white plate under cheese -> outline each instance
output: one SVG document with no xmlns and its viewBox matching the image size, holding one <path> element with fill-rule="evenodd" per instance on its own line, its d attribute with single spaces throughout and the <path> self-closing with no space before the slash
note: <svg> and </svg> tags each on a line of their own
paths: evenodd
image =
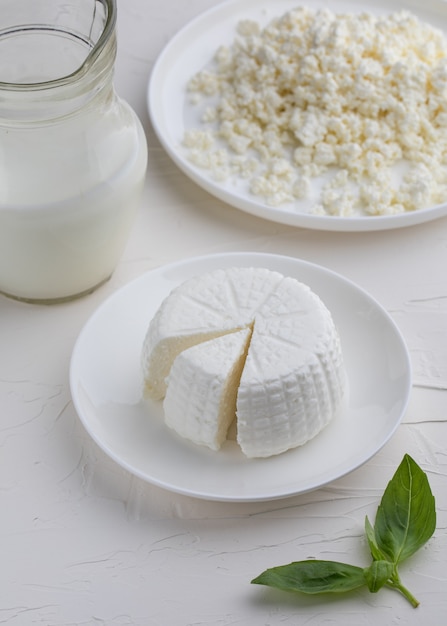
<svg viewBox="0 0 447 626">
<path fill-rule="evenodd" d="M 147 394 L 153 398 L 164 399 L 165 422 L 182 437 L 217 450 L 225 440 L 232 421 L 236 419 L 238 443 L 246 457 L 268 457 L 301 445 L 315 436 L 335 415 L 341 403 L 345 388 L 345 374 L 339 337 L 330 312 L 318 296 L 307 286 L 293 278 L 262 268 L 235 268 L 217 270 L 189 279 L 171 292 L 161 305 L 149 326 L 142 350 L 142 364 Z"/>
</svg>

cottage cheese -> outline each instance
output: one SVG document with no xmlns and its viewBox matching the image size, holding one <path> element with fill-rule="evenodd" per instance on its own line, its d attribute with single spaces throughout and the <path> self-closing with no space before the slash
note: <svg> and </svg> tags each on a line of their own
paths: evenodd
<svg viewBox="0 0 447 626">
<path fill-rule="evenodd" d="M 236 418 L 238 443 L 246 457 L 264 457 L 274 455 L 303 444 L 322 430 L 337 412 L 344 394 L 345 375 L 339 338 L 330 313 L 319 297 L 299 281 L 262 268 L 231 268 L 212 272 L 187 281 L 172 291 L 162 304 L 149 326 L 142 350 L 142 364 L 147 393 L 158 400 L 164 397 L 164 411 L 166 423 L 183 437 L 216 450 L 225 442 L 230 424 Z"/>
<path fill-rule="evenodd" d="M 315 10 L 299 7 L 273 20 L 263 30 L 256 22 L 242 21 L 232 46 L 220 47 L 216 53 L 213 66 L 193 76 L 187 89 L 196 103 L 210 100 L 203 111 L 202 128 L 188 130 L 184 137 L 191 161 L 199 167 L 208 169 L 217 180 L 235 177 L 246 179 L 249 190 L 272 207 L 309 198 L 315 213 L 334 215 L 386 215 L 411 211 L 447 200 L 447 40 L 441 32 L 405 10 L 380 17 L 368 13 L 336 14 L 327 9 Z M 402 162 L 407 165 L 403 176 L 398 169 Z M 323 190 L 316 180 L 325 180 Z"/>
</svg>

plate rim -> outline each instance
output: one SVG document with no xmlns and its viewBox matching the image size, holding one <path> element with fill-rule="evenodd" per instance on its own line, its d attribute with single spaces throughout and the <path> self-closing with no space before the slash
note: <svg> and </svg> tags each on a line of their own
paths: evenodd
<svg viewBox="0 0 447 626">
<path fill-rule="evenodd" d="M 243 199 L 215 183 L 180 155 L 173 142 L 163 131 L 156 112 L 157 108 L 154 104 L 162 92 L 161 86 L 166 75 L 166 60 L 181 39 L 186 37 L 189 31 L 212 16 L 228 11 L 227 7 L 256 4 L 256 0 L 223 0 L 218 4 L 208 8 L 186 22 L 172 37 L 159 52 L 151 71 L 146 91 L 146 108 L 154 131 L 160 143 L 170 158 L 183 173 L 198 186 L 219 200 L 249 215 L 275 223 L 313 230 L 340 232 L 370 232 L 410 227 L 447 216 L 447 202 L 396 215 L 342 217 L 327 215 L 321 216 L 283 210 L 279 207 L 272 207 L 255 199 Z M 404 8 L 407 4 L 409 10 L 422 4 L 420 0 L 395 0 Z M 447 7 L 442 0 L 429 0 L 444 8 L 447 16 Z M 331 4 L 336 4 L 342 0 L 332 0 Z M 290 0 L 291 9 L 297 4 Z M 264 0 L 268 3 L 274 4 L 274 0 Z M 355 1 L 349 0 L 354 5 Z"/>
<path fill-rule="evenodd" d="M 118 289 L 99 305 L 86 321 L 79 334 L 74 345 L 69 365 L 69 385 L 73 404 L 77 415 L 89 436 L 107 456 L 132 475 L 160 488 L 183 495 L 211 501 L 242 502 L 269 501 L 291 497 L 318 489 L 339 479 L 362 466 L 380 451 L 393 436 L 400 425 L 408 407 L 412 386 L 412 368 L 409 352 L 402 334 L 397 324 L 386 310 L 371 294 L 351 280 L 328 268 L 308 261 L 284 255 L 254 252 L 228 252 L 208 255 L 195 256 L 163 265 L 143 273 Z M 356 461 L 346 469 L 322 481 L 315 480 L 304 489 L 284 489 L 273 493 L 270 487 L 270 493 L 246 495 L 214 493 L 204 490 L 180 487 L 158 477 L 151 475 L 123 460 L 113 448 L 101 439 L 84 414 L 81 402 L 75 389 L 77 381 L 77 356 L 82 347 L 83 338 L 97 317 L 102 315 L 109 307 L 113 307 L 113 301 L 122 297 L 126 290 L 134 290 L 139 282 L 144 283 L 152 275 L 182 269 L 212 261 L 226 262 L 240 257 L 261 262 L 267 267 L 268 260 L 274 259 L 278 262 L 292 263 L 298 267 L 304 266 L 317 273 L 322 271 L 332 279 L 342 280 L 348 287 L 361 294 L 379 311 L 393 332 L 401 347 L 401 355 L 404 359 L 406 368 L 405 389 L 400 414 L 379 444 L 360 461 Z"/>
</svg>

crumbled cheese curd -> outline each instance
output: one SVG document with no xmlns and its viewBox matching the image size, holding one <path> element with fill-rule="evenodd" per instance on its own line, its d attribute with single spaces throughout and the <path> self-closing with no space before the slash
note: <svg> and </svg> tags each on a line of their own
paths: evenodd
<svg viewBox="0 0 447 626">
<path fill-rule="evenodd" d="M 299 7 L 273 20 L 263 28 L 253 20 L 240 21 L 232 46 L 220 46 L 215 55 L 213 68 L 200 71 L 189 81 L 188 90 L 193 102 L 212 99 L 202 114 L 202 128 L 188 130 L 183 140 L 193 164 L 210 171 L 215 180 L 223 181 L 233 176 L 247 180 L 250 192 L 272 206 L 312 199 L 312 213 L 319 215 L 390 215 L 414 210 L 447 201 L 447 40 L 441 32 L 405 10 L 378 17 L 369 13 L 337 14 L 325 9 L 315 11 L 305 7 Z M 397 179 L 389 173 L 403 162 L 410 164 L 406 174 Z M 314 178 L 330 176 L 315 196 Z"/>
</svg>

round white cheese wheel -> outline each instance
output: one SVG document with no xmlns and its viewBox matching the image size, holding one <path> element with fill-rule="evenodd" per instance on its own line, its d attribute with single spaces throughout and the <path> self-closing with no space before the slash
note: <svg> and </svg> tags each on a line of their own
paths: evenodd
<svg viewBox="0 0 447 626">
<path fill-rule="evenodd" d="M 304 444 L 324 428 L 339 409 L 345 389 L 346 380 L 339 337 L 330 313 L 320 298 L 305 285 L 297 280 L 263 268 L 231 268 L 212 272 L 190 279 L 172 291 L 162 304 L 150 324 L 142 349 L 142 364 L 147 394 L 156 399 L 164 398 L 164 411 L 167 424 L 183 437 L 216 450 L 222 445 L 231 421 L 236 418 L 238 443 L 246 457 L 267 457 Z"/>
</svg>

